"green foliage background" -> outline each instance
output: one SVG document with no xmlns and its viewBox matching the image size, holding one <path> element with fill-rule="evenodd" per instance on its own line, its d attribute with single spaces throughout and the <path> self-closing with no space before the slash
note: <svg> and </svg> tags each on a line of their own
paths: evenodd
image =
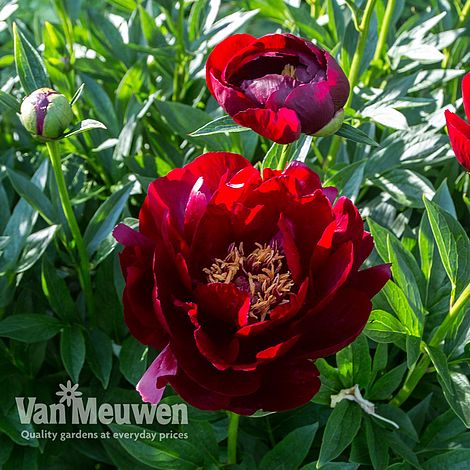
<svg viewBox="0 0 470 470">
<path fill-rule="evenodd" d="M 22 1 L 0 0 L 0 407 L 0 467 L 7 469 L 142 468 L 173 469 L 357 469 L 466 469 L 470 460 L 470 399 L 468 334 L 470 325 L 468 294 L 470 272 L 468 176 L 456 162 L 445 133 L 444 109 L 453 106 L 463 116 L 460 81 L 470 64 L 469 1 L 347 0 L 294 1 L 272 0 L 218 1 L 86 0 Z M 238 442 L 238 465 L 227 466 L 227 414 L 190 409 L 189 426 L 149 426 L 153 431 L 187 431 L 189 440 L 146 441 L 73 439 L 63 442 L 22 438 L 14 397 L 33 396 L 46 403 L 54 403 L 58 384 L 73 380 L 84 394 L 108 403 L 141 403 L 134 386 L 155 355 L 130 337 L 123 320 L 121 297 L 123 286 L 112 229 L 121 220 L 133 226 L 149 182 L 208 150 L 232 150 L 261 163 L 271 144 L 251 132 L 188 134 L 224 114 L 209 94 L 204 79 L 205 58 L 212 47 L 231 34 L 242 31 L 258 36 L 278 30 L 300 34 L 333 52 L 356 87 L 346 117 L 348 124 L 363 131 L 362 137 L 347 127 L 341 133 L 353 139 L 334 137 L 301 140 L 290 157 L 304 159 L 330 184 L 357 203 L 374 237 L 377 248 L 368 263 L 392 262 L 393 279 L 376 298 L 369 326 L 353 344 L 333 357 L 317 361 L 324 385 L 311 403 L 291 412 L 241 418 Z M 91 269 L 97 316 L 91 319 L 77 277 L 78 261 L 60 202 L 45 146 L 31 139 L 15 114 L 24 95 L 49 81 L 70 100 L 81 83 L 86 86 L 74 109 L 77 122 L 87 117 L 101 121 L 108 127 L 70 137 L 61 143 L 67 186 L 85 241 Z M 355 402 L 343 401 L 331 410 L 330 396 L 358 383 L 363 396 L 377 405 L 376 412 L 400 425 L 398 429 L 363 412 Z M 17 27 L 16 64 L 13 43 L 13 20 Z M 167 391 L 165 401 L 172 404 L 181 400 Z M 55 431 L 77 431 L 70 425 L 57 425 Z M 275 147 L 268 153 L 271 162 L 280 157 Z M 108 430 L 99 425 L 82 427 L 88 431 Z M 137 427 L 110 425 L 110 431 Z"/>
</svg>

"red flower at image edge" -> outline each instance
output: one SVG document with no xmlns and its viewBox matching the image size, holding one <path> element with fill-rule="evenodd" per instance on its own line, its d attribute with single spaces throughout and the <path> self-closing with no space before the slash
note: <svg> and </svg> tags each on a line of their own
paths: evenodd
<svg viewBox="0 0 470 470">
<path fill-rule="evenodd" d="M 331 55 L 308 41 L 290 34 L 269 34 L 258 39 L 247 34 L 238 34 L 229 37 L 216 46 L 209 56 L 206 66 L 206 81 L 210 92 L 227 113 L 239 124 L 252 129 L 261 135 L 278 143 L 285 144 L 297 140 L 301 133 L 314 134 L 323 129 L 334 120 L 339 124 L 329 133 L 333 133 L 341 124 L 344 113 L 342 109 L 348 99 L 350 87 L 347 77 Z"/>
<path fill-rule="evenodd" d="M 154 404 L 159 401 L 167 383 L 191 405 L 208 410 L 226 409 L 242 414 L 251 414 L 259 409 L 276 411 L 290 409 L 306 403 L 318 391 L 320 384 L 314 360 L 334 353 L 352 342 L 364 328 L 371 312 L 371 299 L 390 278 L 389 264 L 358 270 L 373 248 L 372 236 L 364 230 L 359 211 L 349 199 L 342 197 L 335 201 L 338 192 L 332 187 L 322 188 L 319 177 L 303 163 L 293 162 L 283 172 L 266 168 L 262 176 L 243 156 L 222 152 L 203 154 L 183 168 L 176 169 L 151 184 L 139 216 L 139 233 L 122 224 L 115 229 L 114 236 L 125 248 L 119 257 L 126 284 L 123 296 L 125 319 L 132 334 L 141 342 L 162 351 L 136 386 L 143 399 Z"/>
<path fill-rule="evenodd" d="M 470 124 L 465 121 L 454 113 L 446 110 L 445 115 L 450 142 L 457 159 L 461 165 L 469 171 L 470 171 Z M 470 73 L 464 77 L 462 84 L 462 93 L 465 112 L 468 120 L 470 121 Z"/>
</svg>

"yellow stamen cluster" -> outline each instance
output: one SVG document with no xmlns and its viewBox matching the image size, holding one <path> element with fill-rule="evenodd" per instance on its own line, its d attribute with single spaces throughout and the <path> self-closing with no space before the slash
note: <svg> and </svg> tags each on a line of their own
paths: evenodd
<svg viewBox="0 0 470 470">
<path fill-rule="evenodd" d="M 286 296 L 289 295 L 294 284 L 289 271 L 282 273 L 284 257 L 275 242 L 273 245 L 256 243 L 256 248 L 248 255 L 244 254 L 243 241 L 237 247 L 233 242 L 229 248 L 227 256 L 223 259 L 215 259 L 210 267 L 203 270 L 207 277 L 207 282 L 235 283 L 238 287 L 249 291 L 251 300 L 249 315 L 258 321 L 264 321 L 273 307 L 287 302 Z"/>
<path fill-rule="evenodd" d="M 290 64 L 286 64 L 288 65 L 285 65 L 281 73 L 281 75 L 288 76 L 292 78 L 295 78 L 295 72 L 296 70 L 294 66 Z"/>
</svg>

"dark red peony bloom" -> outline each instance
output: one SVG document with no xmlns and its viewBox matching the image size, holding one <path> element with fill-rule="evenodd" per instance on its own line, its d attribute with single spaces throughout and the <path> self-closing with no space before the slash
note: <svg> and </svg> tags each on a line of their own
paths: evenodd
<svg viewBox="0 0 470 470">
<path fill-rule="evenodd" d="M 219 152 L 204 154 L 183 168 L 174 170 L 151 184 L 139 217 L 139 233 L 121 224 L 114 231 L 115 238 L 126 247 L 119 258 L 126 283 L 124 293 L 125 320 L 132 334 L 141 342 L 162 351 L 142 378 L 137 388 L 145 401 L 158 402 L 167 383 L 190 404 L 202 409 L 225 409 L 248 415 L 258 410 L 287 410 L 306 403 L 317 391 L 320 384 L 313 360 L 334 353 L 352 342 L 363 329 L 371 311 L 371 299 L 391 277 L 388 265 L 358 270 L 373 248 L 372 236 L 365 231 L 358 210 L 349 199 L 342 197 L 335 202 L 337 191 L 332 187 L 322 188 L 319 177 L 303 163 L 293 162 L 283 172 L 266 168 L 262 176 L 245 158 L 236 154 Z"/>
<path fill-rule="evenodd" d="M 452 148 L 459 163 L 469 171 L 470 171 L 470 125 L 454 113 L 447 110 L 446 109 L 445 114 L 448 132 Z M 470 121 L 470 72 L 464 78 L 462 82 L 462 92 L 465 112 L 468 120 Z"/>
<path fill-rule="evenodd" d="M 285 144 L 297 140 L 301 133 L 314 134 L 324 128 L 336 117 L 337 128 L 341 123 L 343 114 L 342 109 L 348 99 L 350 88 L 348 80 L 340 67 L 330 54 L 308 41 L 290 34 L 269 34 L 258 39 L 246 34 L 238 34 L 229 37 L 214 48 L 208 59 L 206 66 L 206 79 L 209 90 L 221 106 L 239 124 L 250 128 L 261 135 L 278 143 Z"/>
</svg>

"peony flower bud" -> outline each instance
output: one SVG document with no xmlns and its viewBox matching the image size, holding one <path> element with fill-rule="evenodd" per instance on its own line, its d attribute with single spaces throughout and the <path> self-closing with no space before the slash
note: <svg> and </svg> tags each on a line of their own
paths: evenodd
<svg viewBox="0 0 470 470">
<path fill-rule="evenodd" d="M 20 119 L 25 128 L 35 137 L 41 140 L 49 140 L 59 138 L 69 126 L 73 119 L 73 115 L 70 104 L 65 96 L 49 88 L 40 88 L 25 98 L 21 106 L 20 113 Z"/>
</svg>

